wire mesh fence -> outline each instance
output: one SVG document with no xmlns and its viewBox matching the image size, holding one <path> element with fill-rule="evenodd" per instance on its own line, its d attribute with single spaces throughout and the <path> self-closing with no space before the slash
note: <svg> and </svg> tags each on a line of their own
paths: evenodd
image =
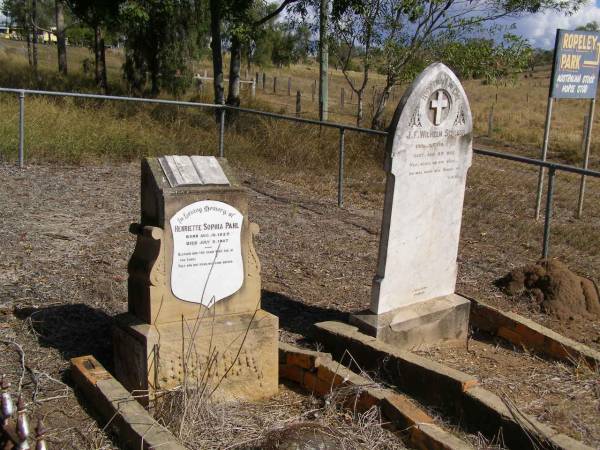
<svg viewBox="0 0 600 450">
<path fill-rule="evenodd" d="M 490 286 L 512 269 L 534 263 L 542 257 L 547 204 L 548 182 L 544 186 L 541 217 L 535 220 L 536 193 L 539 169 L 536 165 L 484 156 L 475 156 L 467 181 L 459 261 L 460 268 L 459 288 L 466 294 L 480 294 L 480 285 Z M 581 175 L 558 170 L 555 173 L 549 225 L 548 258 L 558 258 L 579 275 L 589 278 L 598 284 L 600 280 L 597 269 L 600 265 L 600 178 L 587 176 L 582 212 L 579 217 L 578 211 Z"/>
</svg>

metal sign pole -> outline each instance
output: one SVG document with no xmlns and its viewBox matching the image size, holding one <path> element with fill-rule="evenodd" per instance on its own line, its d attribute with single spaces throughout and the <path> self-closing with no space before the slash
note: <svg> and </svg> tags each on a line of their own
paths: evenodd
<svg viewBox="0 0 600 450">
<path fill-rule="evenodd" d="M 546 161 L 547 157 L 550 129 L 552 113 L 553 103 L 553 98 L 549 95 L 548 100 L 546 115 L 546 119 L 544 133 L 543 143 L 541 155 L 541 160 Z M 540 167 L 539 171 L 538 180 L 536 201 L 535 216 L 535 220 L 539 219 L 543 189 L 545 171 L 545 167 Z"/>
<path fill-rule="evenodd" d="M 585 129 L 584 130 L 585 134 L 584 141 L 585 142 L 584 147 L 583 168 L 586 169 L 588 168 L 589 158 L 591 139 L 591 135 L 593 124 L 595 109 L 595 103 L 597 99 L 593 98 L 590 103 L 588 117 Z M 583 205 L 585 192 L 586 176 L 582 175 L 580 183 L 577 212 L 576 217 L 581 218 L 583 209 Z"/>
<path fill-rule="evenodd" d="M 546 115 L 543 142 L 541 154 L 541 159 L 545 162 L 547 158 L 550 130 L 554 98 L 557 69 L 557 63 L 559 56 L 560 41 L 561 35 L 561 30 L 557 30 L 555 41 L 553 63 L 550 79 Z M 536 198 L 535 212 L 534 216 L 536 221 L 539 219 L 541 207 L 545 173 L 545 168 L 540 166 L 539 171 Z"/>
</svg>

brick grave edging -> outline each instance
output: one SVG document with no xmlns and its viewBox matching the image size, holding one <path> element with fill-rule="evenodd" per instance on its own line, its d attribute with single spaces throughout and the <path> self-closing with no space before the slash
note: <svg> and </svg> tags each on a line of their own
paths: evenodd
<svg viewBox="0 0 600 450">
<path fill-rule="evenodd" d="M 470 324 L 476 328 L 498 336 L 516 345 L 522 345 L 529 350 L 550 358 L 576 365 L 580 362 L 584 362 L 593 369 L 600 368 L 600 353 L 585 345 L 561 335 L 531 320 L 512 312 L 504 312 L 472 298 L 466 297 L 471 301 Z"/>
<path fill-rule="evenodd" d="M 408 444 L 417 449 L 430 450 L 473 450 L 472 446 L 433 423 L 433 419 L 406 397 L 391 390 L 374 386 L 372 382 L 334 361 L 329 354 L 302 349 L 279 342 L 280 378 L 295 382 L 311 393 L 324 397 L 337 388 L 346 387 L 358 388 L 359 396 L 348 405 L 362 412 L 374 406 L 378 406 L 385 417 L 397 428 L 406 432 Z M 115 431 L 121 444 L 130 449 L 159 450 L 185 450 L 176 437 L 157 422 L 132 395 L 91 355 L 71 359 L 71 375 L 74 382 L 98 416 L 103 425 Z"/>
<path fill-rule="evenodd" d="M 279 369 L 280 377 L 298 384 L 306 390 L 318 396 L 334 395 L 337 389 L 348 387 L 357 389 L 345 406 L 364 412 L 376 405 L 385 417 L 395 428 L 403 431 L 408 445 L 417 449 L 430 450 L 474 450 L 471 445 L 436 425 L 430 416 L 406 397 L 392 390 L 379 387 L 369 380 L 355 373 L 339 363 L 335 362 L 329 354 L 299 348 L 286 343 L 279 342 Z"/>
<path fill-rule="evenodd" d="M 99 417 L 103 425 L 115 430 L 119 440 L 126 448 L 133 450 L 186 450 L 172 433 L 158 423 L 130 393 L 91 355 L 71 359 L 71 375 L 75 384 L 82 392 L 94 411 Z"/>
<path fill-rule="evenodd" d="M 528 449 L 593 450 L 592 448 L 539 422 L 534 418 L 508 406 L 500 397 L 479 386 L 477 378 L 410 352 L 399 350 L 373 337 L 360 333 L 356 327 L 340 322 L 322 322 L 316 324 L 316 341 L 322 344 L 338 360 L 348 352 L 363 370 L 376 371 L 403 392 L 416 398 L 426 404 L 437 407 L 458 418 L 461 426 L 471 431 L 482 432 L 489 440 L 501 435 L 504 442 L 509 448 Z"/>
</svg>

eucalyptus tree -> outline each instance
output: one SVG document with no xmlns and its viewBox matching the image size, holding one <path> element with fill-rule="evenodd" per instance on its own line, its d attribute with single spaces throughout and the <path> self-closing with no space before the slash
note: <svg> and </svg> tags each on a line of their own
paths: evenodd
<svg viewBox="0 0 600 450">
<path fill-rule="evenodd" d="M 55 18 L 56 28 L 57 46 L 58 68 L 59 72 L 64 75 L 67 75 L 68 71 L 67 58 L 66 32 L 65 19 L 65 9 L 64 0 L 55 0 Z"/>
<path fill-rule="evenodd" d="M 226 103 L 233 106 L 240 106 L 240 76 L 242 52 L 243 47 L 248 48 L 253 40 L 259 35 L 262 28 L 270 23 L 281 13 L 291 5 L 305 0 L 285 0 L 277 5 L 269 4 L 262 0 L 209 0 L 211 17 L 210 21 L 212 58 L 213 58 L 214 98 L 215 103 L 224 103 L 224 79 L 222 53 L 222 43 L 225 37 L 229 42 L 229 50 L 230 56 L 228 93 Z"/>
<path fill-rule="evenodd" d="M 584 0 L 381 0 L 381 8 L 376 26 L 381 30 L 383 38 L 380 47 L 380 54 L 375 65 L 377 71 L 385 76 L 385 83 L 381 95 L 377 98 L 371 126 L 379 129 L 383 128 L 384 111 L 392 88 L 399 84 L 410 80 L 414 75 L 413 71 L 424 50 L 438 40 L 443 38 L 456 39 L 469 35 L 479 30 L 484 26 L 499 19 L 514 18 L 526 14 L 536 13 L 549 10 L 566 13 L 573 13 L 583 4 Z"/>
<path fill-rule="evenodd" d="M 329 46 L 336 56 L 343 74 L 349 86 L 357 97 L 356 125 L 360 127 L 363 116 L 363 98 L 369 79 L 370 72 L 372 68 L 374 55 L 383 38 L 383 30 L 378 26 L 382 7 L 382 0 L 363 0 L 346 6 L 343 10 L 334 9 L 333 31 L 332 37 L 338 41 L 336 45 Z M 355 66 L 354 59 L 360 60 L 360 79 L 357 80 L 353 74 Z"/>
<path fill-rule="evenodd" d="M 151 96 L 157 96 L 162 88 L 177 97 L 184 93 L 191 83 L 191 61 L 195 55 L 196 34 L 195 25 L 195 11 L 196 3 L 192 0 L 126 0 L 120 6 L 120 18 L 121 29 L 125 37 L 125 55 L 124 74 L 133 93 L 141 94 L 149 80 Z"/>
<path fill-rule="evenodd" d="M 105 93 L 108 91 L 108 83 L 106 61 L 106 52 L 105 33 L 109 30 L 113 30 L 117 29 L 118 25 L 119 10 L 122 0 L 64 0 L 71 11 L 80 21 L 91 28 L 94 32 L 93 47 L 95 66 L 95 78 L 97 86 Z"/>
</svg>

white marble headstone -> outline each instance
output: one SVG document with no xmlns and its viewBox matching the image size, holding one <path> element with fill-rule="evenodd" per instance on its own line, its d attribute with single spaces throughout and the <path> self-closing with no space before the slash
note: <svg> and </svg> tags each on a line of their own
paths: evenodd
<svg viewBox="0 0 600 450">
<path fill-rule="evenodd" d="M 387 180 L 377 274 L 374 279 L 372 290 L 371 309 L 377 315 L 408 305 L 454 293 L 457 273 L 457 256 L 467 171 L 472 161 L 472 117 L 467 97 L 459 81 L 449 68 L 439 62 L 429 66 L 413 83 L 404 95 L 395 113 L 388 140 L 386 168 Z"/>
<path fill-rule="evenodd" d="M 190 204 L 178 211 L 170 220 L 171 229 L 173 237 L 173 252 L 171 276 L 171 289 L 174 295 L 180 299 L 209 306 L 237 292 L 242 286 L 244 279 L 244 273 L 241 246 L 241 235 L 243 216 L 235 207 L 219 201 L 205 200 Z"/>
</svg>

